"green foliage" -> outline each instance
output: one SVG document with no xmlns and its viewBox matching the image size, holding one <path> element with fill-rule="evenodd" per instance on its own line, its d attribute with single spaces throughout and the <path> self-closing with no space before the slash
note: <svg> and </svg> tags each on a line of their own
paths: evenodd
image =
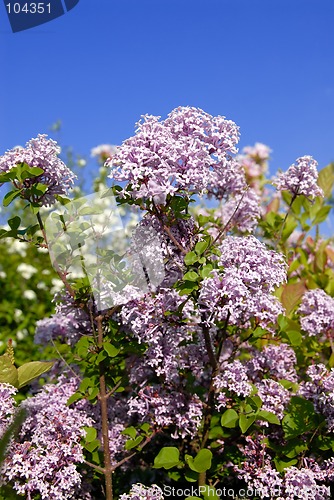
<svg viewBox="0 0 334 500">
<path fill-rule="evenodd" d="M 172 468 L 180 464 L 180 453 L 177 447 L 163 447 L 155 458 L 153 467 L 158 469 L 163 468 L 167 470 Z"/>
</svg>

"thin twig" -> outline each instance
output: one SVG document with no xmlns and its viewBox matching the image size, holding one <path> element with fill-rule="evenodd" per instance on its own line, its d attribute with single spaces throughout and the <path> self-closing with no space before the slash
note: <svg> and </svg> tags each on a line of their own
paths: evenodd
<svg viewBox="0 0 334 500">
<path fill-rule="evenodd" d="M 105 473 L 105 469 L 101 467 L 86 460 L 85 459 L 83 463 L 85 463 L 87 465 L 100 472 L 103 474 Z"/>
<path fill-rule="evenodd" d="M 152 435 L 148 436 L 143 443 L 138 446 L 138 450 L 125 457 L 114 465 L 112 468 L 112 471 L 116 470 L 116 469 L 128 461 L 145 447 L 160 431 L 161 433 L 161 430 L 157 430 L 153 432 Z"/>
<path fill-rule="evenodd" d="M 106 387 L 105 372 L 103 361 L 99 365 L 100 376 L 99 379 L 100 386 L 99 397 L 101 414 L 102 439 L 104 460 L 104 470 L 106 493 L 106 500 L 113 500 L 112 471 L 111 459 L 109 443 L 109 435 L 108 408 L 107 404 L 108 400 Z M 102 323 L 103 317 L 101 315 L 95 318 L 98 329 L 98 344 L 101 349 L 103 345 L 103 330 Z"/>
</svg>

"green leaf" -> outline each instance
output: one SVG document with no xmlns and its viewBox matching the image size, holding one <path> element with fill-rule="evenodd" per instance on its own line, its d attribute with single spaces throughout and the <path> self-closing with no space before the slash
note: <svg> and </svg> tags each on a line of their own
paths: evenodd
<svg viewBox="0 0 334 500">
<path fill-rule="evenodd" d="M 179 456 L 179 452 L 178 448 L 174 447 L 163 447 L 155 458 L 154 460 L 154 464 L 153 468 L 163 468 L 167 470 L 179 465 L 180 461 Z"/>
<path fill-rule="evenodd" d="M 118 348 L 113 345 L 109 342 L 103 342 L 103 348 L 107 353 L 109 357 L 115 357 L 119 354 L 120 350 L 120 348 Z"/>
<path fill-rule="evenodd" d="M 130 439 L 126 441 L 125 445 L 125 449 L 128 450 L 130 450 L 138 446 L 143 440 L 144 439 L 143 436 L 138 436 L 138 437 L 134 439 Z"/>
<path fill-rule="evenodd" d="M 242 432 L 243 433 L 245 433 L 254 422 L 256 419 L 255 413 L 249 416 L 244 415 L 246 414 L 240 414 L 239 421 L 239 425 Z"/>
<path fill-rule="evenodd" d="M 14 387 L 18 387 L 19 384 L 18 379 L 18 372 L 17 368 L 13 365 L 8 355 L 4 354 L 4 355 L 0 356 L 0 383 L 7 383 L 14 386 Z"/>
<path fill-rule="evenodd" d="M 296 346 L 300 345 L 302 341 L 302 337 L 299 323 L 288 318 L 283 316 L 279 316 L 278 321 L 279 325 L 281 329 L 281 334 L 282 340 L 287 340 L 292 346 Z"/>
<path fill-rule="evenodd" d="M 99 393 L 99 388 L 97 387 L 93 388 L 89 388 L 88 390 L 88 394 L 87 399 L 91 401 L 95 400 L 97 397 Z"/>
<path fill-rule="evenodd" d="M 258 419 L 266 421 L 272 424 L 280 425 L 280 422 L 278 418 L 274 413 L 264 410 L 259 410 L 257 414 L 257 417 Z"/>
<path fill-rule="evenodd" d="M 255 339 L 261 338 L 268 335 L 268 331 L 260 327 L 256 327 L 252 334 L 252 338 Z"/>
<path fill-rule="evenodd" d="M 198 255 L 202 255 L 205 251 L 209 245 L 209 241 L 199 241 L 195 246 L 195 251 Z"/>
<path fill-rule="evenodd" d="M 17 433 L 25 418 L 26 413 L 24 409 L 20 408 L 17 413 L 15 413 L 14 419 L 3 434 L 0 440 L 0 463 L 1 465 L 6 455 L 6 451 L 12 437 Z"/>
<path fill-rule="evenodd" d="M 32 189 L 33 194 L 39 196 L 41 196 L 47 191 L 48 187 L 47 185 L 41 183 L 37 183 L 39 184 L 34 185 Z"/>
<path fill-rule="evenodd" d="M 189 281 L 194 282 L 198 280 L 199 276 L 196 272 L 192 271 L 190 271 L 186 273 L 183 278 L 185 281 Z"/>
<path fill-rule="evenodd" d="M 198 256 L 195 252 L 191 251 L 192 252 L 187 253 L 184 258 L 184 261 L 187 266 L 194 264 L 198 260 Z"/>
<path fill-rule="evenodd" d="M 148 434 L 151 428 L 150 424 L 146 422 L 144 422 L 140 427 L 141 430 L 147 434 L 147 432 Z"/>
<path fill-rule="evenodd" d="M 84 429 L 86 433 L 85 439 L 87 443 L 94 441 L 97 437 L 97 431 L 94 427 L 90 427 L 84 426 Z"/>
<path fill-rule="evenodd" d="M 198 284 L 195 282 L 190 281 L 186 281 L 179 286 L 178 285 L 179 295 L 181 296 L 185 295 L 189 295 L 193 290 L 198 290 Z"/>
<path fill-rule="evenodd" d="M 126 435 L 134 439 L 136 438 L 137 432 L 135 428 L 136 427 L 130 426 L 123 430 L 121 434 Z"/>
<path fill-rule="evenodd" d="M 300 331 L 287 331 L 286 333 L 290 343 L 293 346 L 297 346 L 301 345 L 303 339 Z"/>
<path fill-rule="evenodd" d="M 326 451 L 331 449 L 333 452 L 334 448 L 334 438 L 331 436 L 326 436 L 320 435 L 315 439 L 315 443 L 318 449 L 322 451 Z"/>
<path fill-rule="evenodd" d="M 317 181 L 318 186 L 322 189 L 326 198 L 330 196 L 332 193 L 334 182 L 334 163 L 331 163 L 322 169 L 319 173 L 319 175 Z"/>
<path fill-rule="evenodd" d="M 99 448 L 100 448 L 101 444 L 99 440 L 97 439 L 96 439 L 92 441 L 84 444 L 84 448 L 91 453 Z"/>
<path fill-rule="evenodd" d="M 16 174 L 15 167 L 8 172 L 0 174 L 0 182 L 1 184 L 12 180 L 16 179 Z"/>
<path fill-rule="evenodd" d="M 26 164 L 24 164 L 27 168 L 26 167 L 23 171 L 28 173 L 29 175 L 29 177 L 36 177 L 43 174 L 44 172 L 44 170 L 38 167 L 31 167 Z"/>
<path fill-rule="evenodd" d="M 102 362 L 106 359 L 107 359 L 108 356 L 106 351 L 102 350 L 102 352 L 101 350 L 96 358 L 95 364 L 96 362 L 96 364 L 100 364 Z"/>
<path fill-rule="evenodd" d="M 85 393 L 89 387 L 94 387 L 95 383 L 93 379 L 91 378 L 85 377 L 81 382 L 79 388 L 79 390 L 81 393 Z"/>
<path fill-rule="evenodd" d="M 198 453 L 195 458 L 191 457 L 190 455 L 186 455 L 186 462 L 190 469 L 196 472 L 201 473 L 206 471 L 211 468 L 212 457 L 212 453 L 210 450 L 206 449 L 201 449 Z"/>
<path fill-rule="evenodd" d="M 83 398 L 83 395 L 81 393 L 77 392 L 76 392 L 72 395 L 71 395 L 67 401 L 67 406 L 69 406 L 79 400 Z"/>
<path fill-rule="evenodd" d="M 292 233 L 296 228 L 298 226 L 298 222 L 293 218 L 292 217 L 288 217 L 284 226 L 282 233 L 282 240 L 285 241 L 287 240 Z"/>
<path fill-rule="evenodd" d="M 23 387 L 33 380 L 49 370 L 53 366 L 54 362 L 48 362 L 35 361 L 29 362 L 24 364 L 18 368 L 18 378 L 19 388 Z"/>
<path fill-rule="evenodd" d="M 30 203 L 30 208 L 32 213 L 35 215 L 38 213 L 39 213 L 40 209 L 40 204 L 36 203 Z"/>
<path fill-rule="evenodd" d="M 223 427 L 232 428 L 236 427 L 237 423 L 239 419 L 238 413 L 233 409 L 227 409 L 224 413 L 221 418 L 221 424 Z"/>
<path fill-rule="evenodd" d="M 12 230 L 17 230 L 20 225 L 21 221 L 20 217 L 16 216 L 8 220 L 8 224 Z"/>
<path fill-rule="evenodd" d="M 202 278 L 207 278 L 211 273 L 213 269 L 213 268 L 212 264 L 205 264 L 201 270 L 200 268 L 200 274 Z"/>
<path fill-rule="evenodd" d="M 22 190 L 15 190 L 8 192 L 4 197 L 3 202 L 3 206 L 6 207 L 16 198 L 19 196 Z"/>
<path fill-rule="evenodd" d="M 313 403 L 298 396 L 292 396 L 287 411 L 287 413 L 283 419 L 282 424 L 283 429 L 286 439 L 294 438 L 303 434 L 316 428 L 319 423 L 320 416 L 317 416 L 314 409 Z"/>
<path fill-rule="evenodd" d="M 331 210 L 332 207 L 327 205 L 320 208 L 315 217 L 312 221 L 313 225 L 315 225 L 319 224 L 327 219 L 328 215 Z"/>
<path fill-rule="evenodd" d="M 284 446 L 284 454 L 289 458 L 293 458 L 297 456 L 308 449 L 308 445 L 304 442 L 299 439 L 294 439 L 292 440 L 287 442 Z"/>
<path fill-rule="evenodd" d="M 261 398 L 257 395 L 253 395 L 253 396 L 247 398 L 247 402 L 249 403 L 252 408 L 252 409 L 257 410 L 262 407 L 262 402 Z"/>
<path fill-rule="evenodd" d="M 294 460 L 287 461 L 280 459 L 274 458 L 274 462 L 277 470 L 279 472 L 283 472 L 285 468 L 287 468 L 296 464 L 299 461 L 296 459 L 292 459 Z"/>
<path fill-rule="evenodd" d="M 192 470 L 187 470 L 184 474 L 184 476 L 187 482 L 197 482 L 198 480 L 198 473 Z"/>
</svg>

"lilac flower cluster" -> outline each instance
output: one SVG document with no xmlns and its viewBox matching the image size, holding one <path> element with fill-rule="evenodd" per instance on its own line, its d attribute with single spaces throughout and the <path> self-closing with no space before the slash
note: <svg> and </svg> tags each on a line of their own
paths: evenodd
<svg viewBox="0 0 334 500">
<path fill-rule="evenodd" d="M 142 241 L 145 235 L 148 241 L 150 238 L 150 231 L 159 236 L 160 250 L 165 264 L 164 268 L 165 275 L 163 279 L 158 282 L 160 288 L 165 288 L 170 287 L 179 279 L 183 276 L 184 264 L 184 257 L 183 250 L 192 248 L 196 242 L 196 226 L 193 218 L 185 219 L 180 219 L 171 226 L 163 215 L 160 219 L 154 215 L 146 215 L 138 225 L 134 233 L 129 254 L 137 257 L 132 263 L 142 267 L 141 261 L 145 261 L 149 259 L 150 268 L 153 266 L 153 275 L 159 277 L 161 273 L 155 271 L 155 260 L 159 261 L 153 253 L 143 256 L 142 249 L 145 248 Z M 155 255 L 161 255 L 158 248 Z M 152 253 L 154 250 L 155 242 L 152 247 Z"/>
<path fill-rule="evenodd" d="M 128 190 L 134 198 L 143 198 L 152 199 L 157 204 L 165 204 L 167 194 L 200 193 L 207 192 L 220 198 L 234 192 L 242 190 L 245 186 L 244 173 L 242 167 L 229 155 L 237 152 L 236 146 L 239 137 L 238 128 L 234 122 L 227 120 L 221 116 L 214 117 L 197 108 L 187 107 L 179 107 L 172 111 L 164 121 L 159 121 L 160 117 L 147 115 L 138 124 L 135 136 L 127 140 L 119 147 L 111 160 L 107 161 L 107 166 L 111 167 L 110 177 L 118 181 L 126 181 Z"/>
<path fill-rule="evenodd" d="M 35 177 L 29 177 L 23 181 L 22 185 L 15 186 L 23 189 L 22 197 L 25 197 L 24 190 L 41 183 L 47 186 L 45 193 L 37 198 L 29 201 L 39 202 L 43 205 L 52 205 L 55 201 L 55 195 L 60 195 L 67 194 L 68 190 L 71 188 L 76 177 L 58 156 L 60 152 L 60 149 L 56 142 L 49 138 L 45 134 L 41 134 L 36 138 L 28 141 L 25 148 L 18 147 L 6 152 L 0 159 L 0 172 L 4 173 L 8 172 L 18 164 L 25 163 L 32 167 L 37 167 L 43 170 L 42 174 Z"/>
<path fill-rule="evenodd" d="M 312 198 L 319 196 L 323 196 L 323 191 L 317 184 L 318 173 L 317 168 L 317 162 L 310 156 L 304 156 L 296 159 L 296 164 L 292 164 L 286 172 L 280 174 L 274 179 L 273 183 L 277 188 L 279 190 L 288 190 L 293 196 L 302 195 Z"/>
<path fill-rule="evenodd" d="M 293 500 L 297 499 L 316 500 L 325 500 L 331 498 L 329 487 L 319 483 L 326 482 L 334 477 L 333 468 L 333 460 L 325 460 L 320 467 L 317 463 L 313 463 L 306 467 L 299 468 L 292 466 L 286 468 L 283 474 L 279 474 L 273 466 L 271 457 L 268 453 L 264 443 L 259 436 L 252 437 L 247 435 L 245 445 L 241 447 L 246 460 L 239 466 L 233 466 L 239 477 L 245 481 L 248 488 L 252 488 L 259 495 L 261 499 L 268 498 L 279 500 Z M 307 459 L 304 464 L 307 465 Z"/>
<path fill-rule="evenodd" d="M 297 382 L 297 375 L 295 367 L 297 360 L 294 350 L 286 344 L 282 343 L 278 344 L 271 344 L 264 346 L 263 350 L 252 350 L 252 358 L 246 362 L 248 375 L 254 382 L 262 380 L 263 376 L 267 374 L 274 378 L 278 381 L 284 379 L 293 382 Z"/>
<path fill-rule="evenodd" d="M 243 237 L 228 236 L 219 247 L 220 255 L 218 262 L 222 268 L 219 272 L 215 271 L 203 281 L 199 298 L 199 302 L 203 309 L 211 312 L 211 320 L 217 320 L 224 321 L 228 319 L 230 324 L 247 327 L 251 318 L 255 318 L 259 325 L 265 328 L 270 328 L 270 323 L 275 323 L 278 315 L 283 312 L 283 308 L 276 297 L 271 294 L 276 287 L 286 280 L 286 264 L 283 256 L 266 248 L 264 244 L 253 236 Z"/>
<path fill-rule="evenodd" d="M 244 364 L 243 364 L 238 360 L 236 360 L 231 363 L 226 363 L 221 366 L 221 372 L 215 377 L 214 384 L 217 392 L 218 412 L 223 407 L 225 407 L 228 400 L 228 393 L 235 393 L 236 395 L 246 397 L 252 392 L 252 386 L 247 374 L 247 370 Z"/>
<path fill-rule="evenodd" d="M 276 469 L 272 467 L 271 458 L 267 452 L 263 441 L 256 435 L 254 439 L 250 436 L 246 436 L 246 444 L 242 447 L 242 451 L 245 457 L 245 461 L 239 466 L 234 466 L 234 469 L 237 473 L 239 478 L 244 480 L 249 488 L 251 488 L 257 492 L 261 499 L 266 498 L 273 498 L 275 493 L 281 490 L 283 482 L 282 479 Z"/>
<path fill-rule="evenodd" d="M 312 381 L 302 382 L 299 389 L 299 394 L 307 399 L 312 401 L 316 410 L 317 411 L 325 416 L 327 422 L 327 426 L 330 432 L 334 430 L 334 368 L 329 372 L 323 364 L 319 364 L 308 367 L 307 374 Z"/>
<path fill-rule="evenodd" d="M 56 313 L 49 318 L 36 321 L 36 330 L 34 340 L 35 344 L 47 345 L 56 339 L 66 342 L 70 345 L 74 345 L 82 335 L 88 334 L 92 333 L 92 324 L 88 313 L 77 305 L 73 299 L 68 293 L 64 294 L 56 294 L 55 298 L 58 302 L 56 306 Z"/>
<path fill-rule="evenodd" d="M 230 196 L 227 202 L 215 211 L 215 216 L 222 219 L 223 226 L 226 226 L 226 232 L 234 228 L 243 233 L 246 232 L 251 232 L 257 224 L 261 214 L 260 199 L 254 189 L 248 189 L 242 193 Z"/>
<path fill-rule="evenodd" d="M 132 485 L 130 492 L 128 494 L 124 494 L 119 497 L 119 500 L 164 500 L 162 489 L 161 491 L 160 487 L 154 484 L 148 487 L 140 483 Z"/>
<path fill-rule="evenodd" d="M 258 391 L 258 395 L 263 403 L 261 408 L 272 413 L 277 416 L 279 420 L 283 420 L 284 412 L 290 400 L 290 395 L 289 391 L 282 386 L 279 382 L 269 379 L 265 379 L 260 382 L 256 384 Z M 262 422 L 262 425 L 269 426 L 269 422 Z"/>
<path fill-rule="evenodd" d="M 303 316 L 300 321 L 303 330 L 307 332 L 310 336 L 319 335 L 334 329 L 334 299 L 321 289 L 314 289 L 306 292 L 303 297 L 298 312 Z"/>
<path fill-rule="evenodd" d="M 81 486 L 81 476 L 75 466 L 84 460 L 82 447 L 80 441 L 85 432 L 83 427 L 92 425 L 92 421 L 85 412 L 78 409 L 69 408 L 65 403 L 77 388 L 77 382 L 73 379 L 68 379 L 61 377 L 56 385 L 45 385 L 37 395 L 26 400 L 22 404 L 28 414 L 22 426 L 18 439 L 13 442 L 3 465 L 2 474 L 3 483 L 11 483 L 18 494 L 25 495 L 40 494 L 42 499 L 66 500 L 75 497 Z"/>
<path fill-rule="evenodd" d="M 180 437 L 183 439 L 187 436 L 193 437 L 197 433 L 203 417 L 203 405 L 197 396 L 186 395 L 179 391 L 164 389 L 159 386 L 150 385 L 139 390 L 138 395 L 131 398 L 128 403 L 129 407 L 128 414 L 131 416 L 135 415 L 142 421 L 149 422 L 152 426 L 160 428 L 175 427 L 175 431 L 170 436 L 175 439 Z"/>
<path fill-rule="evenodd" d="M 285 491 L 284 499 L 293 500 L 297 499 L 312 500 L 323 500 L 331 498 L 329 486 L 321 485 L 317 483 L 315 475 L 312 470 L 305 468 L 299 469 L 293 466 L 286 468 L 284 479 L 284 493 Z"/>
<path fill-rule="evenodd" d="M 197 341 L 196 331 L 198 327 L 199 320 L 196 316 L 191 301 L 182 310 L 182 318 L 178 317 L 177 310 L 183 300 L 175 290 L 166 289 L 154 296 L 146 295 L 144 300 L 129 301 L 123 308 L 121 314 L 123 325 L 129 329 L 139 342 L 147 344 L 147 349 L 142 360 L 143 364 L 152 368 L 158 376 L 163 376 L 166 382 L 175 382 L 178 378 L 180 369 L 190 369 L 197 373 L 201 372 L 205 359 L 203 355 L 204 348 L 203 341 Z M 192 324 L 191 328 L 188 323 Z"/>
</svg>

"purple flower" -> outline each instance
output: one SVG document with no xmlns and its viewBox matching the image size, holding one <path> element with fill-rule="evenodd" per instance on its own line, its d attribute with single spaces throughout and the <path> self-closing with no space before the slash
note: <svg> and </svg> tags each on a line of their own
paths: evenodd
<svg viewBox="0 0 334 500">
<path fill-rule="evenodd" d="M 299 394 L 307 399 L 312 401 L 317 412 L 322 413 L 325 417 L 327 422 L 327 426 L 330 432 L 334 430 L 334 368 L 329 372 L 323 364 L 319 364 L 308 367 L 307 374 L 312 381 L 302 382 L 299 389 Z"/>
<path fill-rule="evenodd" d="M 265 345 L 262 351 L 254 350 L 252 359 L 248 360 L 246 364 L 249 377 L 254 381 L 260 381 L 263 377 L 263 375 L 268 373 L 270 377 L 274 377 L 278 381 L 282 379 L 288 380 L 292 382 L 297 382 L 297 375 L 295 367 L 297 360 L 294 350 L 289 345 L 282 343 Z"/>
<path fill-rule="evenodd" d="M 68 380 L 61 376 L 57 385 L 47 385 L 35 396 L 24 401 L 22 405 L 27 411 L 27 416 L 23 423 L 19 436 L 12 444 L 4 462 L 2 470 L 2 479 L 5 484 L 10 483 L 16 492 L 22 495 L 40 494 L 42 499 L 59 500 L 65 500 L 72 497 L 81 488 L 81 476 L 75 466 L 84 460 L 83 451 L 80 441 L 85 432 L 83 427 L 92 425 L 93 421 L 80 409 L 67 407 L 67 400 L 77 388 L 77 383 L 74 379 Z"/>
<path fill-rule="evenodd" d="M 304 156 L 296 159 L 296 164 L 292 164 L 285 173 L 280 173 L 273 182 L 276 186 L 278 190 L 288 190 L 293 196 L 304 195 L 307 197 L 313 198 L 317 196 L 324 196 L 321 188 L 316 183 L 318 177 L 317 162 L 310 156 Z"/>
<path fill-rule="evenodd" d="M 55 299 L 58 303 L 56 307 L 56 313 L 49 318 L 47 318 L 37 321 L 36 326 L 36 330 L 34 340 L 36 344 L 46 345 L 56 339 L 62 340 L 70 345 L 74 345 L 82 335 L 92 334 L 92 327 L 89 315 L 85 310 L 80 308 L 69 294 L 65 293 L 66 294 L 56 294 Z"/>
<path fill-rule="evenodd" d="M 190 300 L 182 310 L 182 318 L 179 317 L 177 311 L 183 300 L 175 290 L 164 289 L 154 297 L 147 295 L 142 299 L 131 301 L 123 307 L 121 314 L 123 325 L 127 327 L 140 343 L 145 343 L 147 348 L 142 360 L 143 364 L 153 369 L 157 376 L 163 376 L 167 382 L 178 380 L 179 369 L 190 369 L 195 373 L 201 373 L 206 358 L 202 355 L 205 350 L 203 339 L 197 337 L 199 319 L 196 315 Z M 187 323 L 193 324 L 190 329 Z"/>
<path fill-rule="evenodd" d="M 243 237 L 228 236 L 219 247 L 221 253 L 218 262 L 222 269 L 218 271 L 213 271 L 209 277 L 203 280 L 199 300 L 202 309 L 210 314 L 210 320 L 224 321 L 228 319 L 229 323 L 241 326 L 249 326 L 250 319 L 254 318 L 261 327 L 270 328 L 270 324 L 275 322 L 279 314 L 283 312 L 283 308 L 277 298 L 271 294 L 280 284 L 286 280 L 286 264 L 283 256 L 267 248 L 253 236 Z"/>
<path fill-rule="evenodd" d="M 303 316 L 300 321 L 303 330 L 307 332 L 310 336 L 319 335 L 328 331 L 334 329 L 334 299 L 321 289 L 314 289 L 306 292 L 303 296 L 301 304 L 298 310 L 299 313 Z"/>
<path fill-rule="evenodd" d="M 165 217 L 158 218 L 157 216 L 146 214 L 138 225 L 134 232 L 129 252 L 133 269 L 142 267 L 142 263 L 147 263 L 146 267 L 152 276 L 150 280 L 151 284 L 157 285 L 161 288 L 171 287 L 177 280 L 182 278 L 184 269 L 184 257 L 183 250 L 192 248 L 196 242 L 196 226 L 193 218 L 185 219 L 181 219 L 170 225 Z M 161 258 L 165 260 L 164 271 L 164 277 L 161 268 Z"/>
<path fill-rule="evenodd" d="M 197 433 L 203 417 L 203 404 L 196 395 L 190 396 L 174 390 L 152 385 L 153 386 L 147 386 L 139 390 L 138 395 L 130 398 L 128 412 L 129 416 L 136 415 L 142 421 L 150 422 L 154 426 L 159 428 L 170 427 L 174 427 L 175 431 L 170 436 L 175 439 L 180 437 L 184 438 L 188 436 L 194 437 Z"/>
<path fill-rule="evenodd" d="M 176 193 L 187 195 L 194 193 L 214 195 L 220 198 L 236 191 L 241 191 L 245 186 L 244 170 L 232 159 L 230 155 L 237 152 L 236 145 L 239 137 L 238 128 L 234 122 L 227 120 L 221 116 L 214 117 L 197 108 L 187 107 L 179 107 L 171 112 L 164 121 L 159 121 L 160 117 L 147 115 L 138 124 L 135 136 L 128 139 L 118 148 L 113 158 L 107 161 L 106 165 L 112 168 L 110 177 L 118 181 L 124 181 L 128 183 L 126 188 L 134 198 L 143 198 L 152 199 L 155 203 L 164 204 L 168 194 L 172 195 Z"/>
<path fill-rule="evenodd" d="M 219 391 L 218 398 L 218 411 L 222 406 L 224 407 L 227 401 L 226 392 L 235 393 L 236 395 L 246 397 L 252 392 L 252 386 L 248 377 L 246 367 L 238 360 L 236 360 L 231 363 L 227 363 L 222 365 L 220 374 L 215 377 L 214 384 L 217 391 Z"/>
<path fill-rule="evenodd" d="M 276 415 L 280 420 L 283 419 L 284 414 L 284 410 L 288 404 L 290 400 L 290 394 L 288 390 L 284 388 L 281 384 L 273 380 L 268 379 L 264 379 L 256 385 L 258 390 L 258 395 L 262 402 L 262 409 L 270 412 Z M 267 426 L 269 425 L 268 422 L 262 422 Z"/>
<path fill-rule="evenodd" d="M 42 174 L 35 177 L 28 177 L 21 183 L 14 181 L 14 186 L 23 190 L 21 197 L 26 198 L 25 191 L 39 183 L 46 185 L 47 189 L 44 194 L 37 196 L 26 195 L 31 202 L 41 203 L 43 205 L 52 205 L 55 201 L 55 195 L 67 194 L 68 190 L 71 188 L 76 177 L 74 173 L 68 168 L 58 156 L 60 149 L 56 142 L 50 139 L 44 134 L 38 137 L 27 142 L 25 149 L 20 147 L 6 152 L 0 159 L 0 172 L 4 173 L 8 172 L 18 164 L 25 163 L 32 167 L 37 167 L 43 170 Z"/>
<path fill-rule="evenodd" d="M 227 202 L 215 211 L 215 217 L 218 217 L 222 219 L 223 225 L 227 225 L 226 230 L 230 230 L 234 228 L 241 232 L 251 232 L 257 224 L 258 220 L 261 215 L 260 200 L 254 189 L 249 189 L 242 194 L 232 195 Z"/>
<path fill-rule="evenodd" d="M 289 499 L 293 500 L 297 499 L 312 500 L 321 500 L 330 499 L 330 488 L 322 485 L 317 484 L 314 473 L 309 469 L 305 468 L 299 469 L 292 466 L 286 469 L 284 479 L 285 499 Z"/>
<path fill-rule="evenodd" d="M 250 435 L 245 437 L 246 443 L 242 448 L 245 459 L 239 466 L 234 466 L 234 470 L 238 473 L 238 477 L 246 482 L 248 488 L 250 488 L 258 494 L 261 499 L 268 498 L 274 498 L 276 499 L 281 490 L 283 482 L 277 470 L 272 467 L 271 458 L 268 454 L 265 447 L 264 440 L 257 436 L 253 439 Z"/>
</svg>

